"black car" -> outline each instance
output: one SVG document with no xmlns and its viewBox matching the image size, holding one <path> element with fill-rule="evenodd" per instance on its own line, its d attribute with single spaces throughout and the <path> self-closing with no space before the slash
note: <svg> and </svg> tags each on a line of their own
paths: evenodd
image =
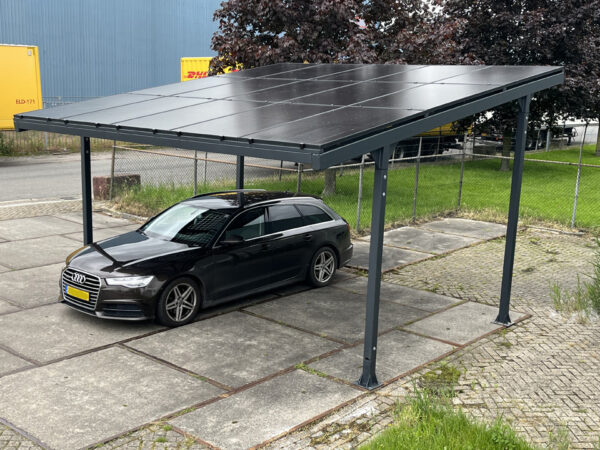
<svg viewBox="0 0 600 450">
<path fill-rule="evenodd" d="M 176 204 L 151 219 L 137 230 L 86 246 L 69 255 L 61 275 L 61 300 L 77 310 L 104 318 L 139 320 L 155 318 L 164 325 L 177 326 L 191 322 L 200 309 L 273 288 L 304 280 L 318 287 L 329 284 L 338 268 L 348 263 L 352 255 L 349 225 L 318 198 L 302 194 L 248 190 L 238 190 L 200 195 Z"/>
</svg>

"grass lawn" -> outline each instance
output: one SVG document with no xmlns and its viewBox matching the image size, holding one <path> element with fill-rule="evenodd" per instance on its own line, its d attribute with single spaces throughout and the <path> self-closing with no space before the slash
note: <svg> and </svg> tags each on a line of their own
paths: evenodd
<svg viewBox="0 0 600 450">
<path fill-rule="evenodd" d="M 518 436 L 514 432 L 506 423 L 499 419 L 490 425 L 474 421 L 469 418 L 460 410 L 453 410 L 447 400 L 440 400 L 418 393 L 408 402 L 398 406 L 394 424 L 382 432 L 360 450 L 391 449 L 418 450 L 445 449 L 449 450 L 504 449 L 516 450 L 534 449 Z"/>
<path fill-rule="evenodd" d="M 573 166 L 554 165 L 531 161 L 535 159 L 549 159 L 577 162 L 578 150 L 563 150 L 528 155 L 524 171 L 521 204 L 521 218 L 530 221 L 555 222 L 567 226 L 570 222 L 573 204 L 577 168 Z M 462 191 L 461 211 L 503 221 L 507 218 L 511 179 L 511 172 L 499 172 L 499 160 L 466 161 Z M 456 210 L 457 205 L 460 173 L 460 162 L 437 164 L 429 162 L 421 164 L 417 205 L 417 217 L 422 218 L 449 213 Z M 124 193 L 117 202 L 117 206 L 126 211 L 143 215 L 151 215 L 191 195 L 192 186 L 146 186 Z M 389 172 L 387 196 L 386 219 L 387 224 L 409 223 L 412 215 L 415 174 L 414 164 L 397 166 Z M 579 195 L 576 226 L 592 229 L 600 228 L 600 169 L 583 167 Z M 358 182 L 358 170 L 345 170 L 342 176 L 337 178 L 337 194 L 324 199 L 328 204 L 354 226 L 356 222 Z M 282 178 L 248 180 L 245 187 L 294 191 L 296 187 L 296 175 L 289 175 Z M 373 169 L 367 169 L 364 174 L 363 200 L 360 222 L 362 228 L 370 227 L 373 181 Z M 319 174 L 302 176 L 302 192 L 319 196 L 323 189 L 323 177 Z M 593 156 L 593 145 L 585 148 L 585 162 L 600 163 L 600 157 Z M 200 188 L 203 192 L 233 188 L 232 182 Z"/>
</svg>

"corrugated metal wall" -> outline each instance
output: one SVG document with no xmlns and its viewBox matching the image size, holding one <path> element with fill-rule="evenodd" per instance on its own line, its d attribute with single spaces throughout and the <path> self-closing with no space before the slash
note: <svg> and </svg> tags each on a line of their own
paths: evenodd
<svg viewBox="0 0 600 450">
<path fill-rule="evenodd" d="M 35 45 L 39 46 L 43 97 L 97 97 L 179 81 L 180 57 L 215 55 L 210 49 L 210 39 L 217 27 L 212 20 L 214 10 L 219 7 L 221 0 L 0 0 L 0 43 Z M 0 70 L 11 70 L 2 66 L 0 60 Z"/>
</svg>

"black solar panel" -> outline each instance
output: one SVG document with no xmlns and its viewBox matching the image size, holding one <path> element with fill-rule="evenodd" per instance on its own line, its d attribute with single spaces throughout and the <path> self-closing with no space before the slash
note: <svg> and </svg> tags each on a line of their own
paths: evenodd
<svg viewBox="0 0 600 450">
<path fill-rule="evenodd" d="M 188 149 L 194 137 L 215 138 L 215 143 L 229 139 L 245 139 L 249 146 L 251 142 L 289 146 L 303 152 L 305 148 L 322 151 L 405 124 L 452 107 L 488 97 L 528 83 L 558 75 L 554 84 L 558 84 L 563 70 L 557 67 L 522 66 L 434 66 L 283 63 L 201 79 L 141 90 L 64 106 L 30 112 L 16 117 L 16 127 L 44 129 L 72 134 L 83 134 L 93 128 L 94 134 L 122 140 L 139 139 L 140 130 L 159 137 L 162 133 L 187 139 Z"/>
</svg>

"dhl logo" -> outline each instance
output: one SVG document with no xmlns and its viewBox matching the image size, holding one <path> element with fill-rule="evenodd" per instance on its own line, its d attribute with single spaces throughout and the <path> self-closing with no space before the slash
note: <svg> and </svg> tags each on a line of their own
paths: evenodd
<svg viewBox="0 0 600 450">
<path fill-rule="evenodd" d="M 204 78 L 208 76 L 208 71 L 188 71 L 187 74 L 186 78 L 189 79 L 195 79 Z"/>
<path fill-rule="evenodd" d="M 186 78 L 189 79 L 196 79 L 208 77 L 208 71 L 188 71 L 187 74 Z M 226 72 L 236 72 L 239 70 L 237 69 L 234 69 Z"/>
</svg>

